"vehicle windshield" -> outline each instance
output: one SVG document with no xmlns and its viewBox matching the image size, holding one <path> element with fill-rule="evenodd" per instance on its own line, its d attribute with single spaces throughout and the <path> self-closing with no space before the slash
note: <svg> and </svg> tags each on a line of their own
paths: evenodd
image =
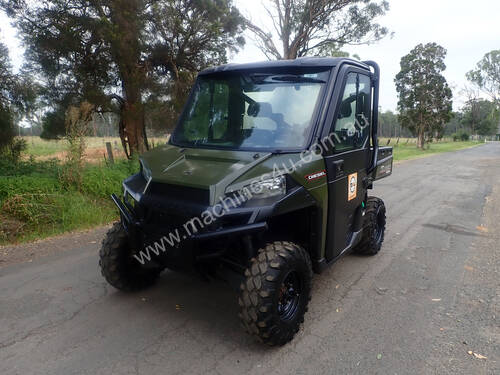
<svg viewBox="0 0 500 375">
<path fill-rule="evenodd" d="M 277 151 L 301 149 L 307 146 L 313 123 L 314 116 L 319 107 L 330 71 L 294 74 L 234 73 L 230 74 L 201 76 L 196 83 L 191 96 L 172 138 L 172 143 L 185 147 L 208 147 L 238 150 L 256 150 Z"/>
</svg>

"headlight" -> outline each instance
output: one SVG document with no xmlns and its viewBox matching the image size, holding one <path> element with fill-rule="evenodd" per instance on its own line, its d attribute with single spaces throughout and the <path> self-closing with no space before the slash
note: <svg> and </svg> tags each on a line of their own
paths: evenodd
<svg viewBox="0 0 500 375">
<path fill-rule="evenodd" d="M 258 181 L 253 183 L 247 187 L 251 194 L 251 199 L 263 199 L 286 194 L 286 180 L 285 176 L 280 176 L 278 177 L 262 181 Z"/>
<path fill-rule="evenodd" d="M 128 204 L 130 207 L 134 207 L 136 202 L 132 195 L 125 189 L 124 190 L 124 199 L 123 197 L 124 202 Z"/>
<path fill-rule="evenodd" d="M 142 176 L 144 177 L 146 181 L 149 181 L 151 179 L 152 175 L 152 173 L 150 169 L 146 166 L 142 160 L 140 160 L 141 172 Z"/>
</svg>

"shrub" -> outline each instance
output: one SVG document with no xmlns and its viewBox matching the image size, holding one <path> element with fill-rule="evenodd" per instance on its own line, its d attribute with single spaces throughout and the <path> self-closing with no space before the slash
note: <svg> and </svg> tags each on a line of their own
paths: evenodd
<svg viewBox="0 0 500 375">
<path fill-rule="evenodd" d="M 54 160 L 40 162 L 35 161 L 14 163 L 12 160 L 0 159 L 0 244 L 15 241 L 20 238 L 29 240 L 67 231 L 108 223 L 116 219 L 117 211 L 109 197 L 113 193 L 120 193 L 122 180 L 139 170 L 138 162 L 120 161 L 110 166 L 86 165 L 81 172 L 82 180 L 79 191 L 76 186 L 68 186 L 61 183 L 61 174 L 64 166 L 61 162 Z"/>
<path fill-rule="evenodd" d="M 0 157 L 5 160 L 9 161 L 13 163 L 18 163 L 23 152 L 27 150 L 28 147 L 27 142 L 25 139 L 15 137 L 11 139 L 9 143 L 4 146 L 0 149 Z"/>
<path fill-rule="evenodd" d="M 50 176 L 31 176 L 12 176 L 0 178 L 0 201 L 17 194 L 51 194 L 60 191 L 60 185 L 58 179 Z"/>
<path fill-rule="evenodd" d="M 52 177 L 57 178 L 60 173 L 61 165 L 57 159 L 53 159 L 46 161 L 42 161 L 38 162 L 34 160 L 26 161 L 20 161 L 16 163 L 9 159 L 4 158 L 0 158 L 0 176 L 33 176 Z"/>
<path fill-rule="evenodd" d="M 452 134 L 452 137 L 454 142 L 461 141 L 469 141 L 470 137 L 470 133 L 464 130 L 460 130 L 459 132 Z"/>
<path fill-rule="evenodd" d="M 62 192 L 50 194 L 43 193 L 41 194 L 30 193 L 22 194 L 14 194 L 5 199 L 1 207 L 2 213 L 12 220 L 12 218 L 23 226 L 22 232 L 17 234 L 25 237 L 32 236 L 32 238 L 84 228 L 107 223 L 116 218 L 116 211 L 112 205 L 108 200 L 94 199 L 85 196 L 77 192 Z"/>
<path fill-rule="evenodd" d="M 84 171 L 82 178 L 81 189 L 82 193 L 89 194 L 98 197 L 108 199 L 112 193 L 120 192 L 123 180 L 132 174 L 137 172 L 139 169 L 138 163 L 129 161 L 120 161 L 115 164 L 106 167 L 100 166 L 88 166 Z"/>
</svg>

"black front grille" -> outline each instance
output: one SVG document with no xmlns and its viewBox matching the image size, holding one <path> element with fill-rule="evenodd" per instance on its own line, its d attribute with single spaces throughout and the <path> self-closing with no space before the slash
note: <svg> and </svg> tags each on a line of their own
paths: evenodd
<svg viewBox="0 0 500 375">
<path fill-rule="evenodd" d="M 148 210 L 145 223 L 146 223 L 147 228 L 153 232 L 163 231 L 164 232 L 177 229 L 182 229 L 183 225 L 191 218 L 182 215 L 163 212 L 158 210 L 150 209 L 152 210 Z"/>
<path fill-rule="evenodd" d="M 209 190 L 176 185 L 152 182 L 150 186 L 147 193 L 154 195 L 160 196 L 164 196 L 176 201 L 185 201 L 196 204 L 205 205 L 209 205 L 209 201 L 210 197 Z"/>
</svg>

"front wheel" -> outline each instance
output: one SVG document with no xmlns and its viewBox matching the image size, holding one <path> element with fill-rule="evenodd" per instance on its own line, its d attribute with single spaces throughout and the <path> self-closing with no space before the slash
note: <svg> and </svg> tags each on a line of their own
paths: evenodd
<svg viewBox="0 0 500 375">
<path fill-rule="evenodd" d="M 290 242 L 271 242 L 259 251 L 257 257 L 252 259 L 249 267 L 245 272 L 245 281 L 241 284 L 239 301 L 240 309 L 240 319 L 245 330 L 250 334 L 256 337 L 262 342 L 271 346 L 278 345 L 283 345 L 292 340 L 303 322 L 311 294 L 312 272 L 311 260 L 308 254 L 302 247 Z"/>
<path fill-rule="evenodd" d="M 386 223 L 386 210 L 384 202 L 380 198 L 370 197 L 367 201 L 366 211 L 364 221 L 362 239 L 360 243 L 355 247 L 354 251 L 359 254 L 372 256 L 378 254 L 381 248 L 384 238 Z"/>
<path fill-rule="evenodd" d="M 142 289 L 154 284 L 162 270 L 157 268 L 145 268 L 134 258 L 128 237 L 125 231 L 120 223 L 115 223 L 107 233 L 101 247 L 99 264 L 101 268 L 101 273 L 109 284 L 118 289 L 124 291 L 134 291 Z"/>
</svg>

